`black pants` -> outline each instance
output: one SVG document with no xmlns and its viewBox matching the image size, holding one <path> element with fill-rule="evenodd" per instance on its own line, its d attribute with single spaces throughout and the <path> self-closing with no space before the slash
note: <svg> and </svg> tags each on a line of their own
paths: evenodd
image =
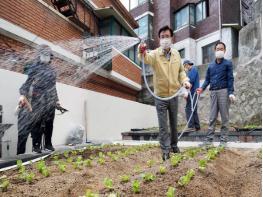
<svg viewBox="0 0 263 197">
<path fill-rule="evenodd" d="M 178 97 L 176 97 L 172 99 L 167 101 L 163 101 L 155 98 L 155 102 L 157 113 L 159 125 L 159 139 L 161 148 L 163 153 L 169 153 L 171 147 L 172 148 L 176 148 L 177 146 L 178 141 L 177 124 L 178 103 Z M 170 130 L 170 134 L 168 131 L 168 116 L 166 115 L 169 115 Z"/>
<path fill-rule="evenodd" d="M 55 114 L 55 105 L 52 103 L 46 103 L 40 100 L 32 99 L 32 107 L 33 111 L 28 113 L 27 109 L 23 109 L 19 112 L 18 117 L 18 137 L 17 150 L 17 154 L 24 154 L 25 152 L 27 139 L 30 132 L 32 138 L 32 142 L 34 147 L 40 147 L 41 143 L 42 136 L 44 133 L 45 139 L 45 145 L 52 145 L 52 141 L 53 125 Z"/>
<path fill-rule="evenodd" d="M 197 104 L 196 107 L 191 118 L 191 119 L 188 124 L 188 128 L 193 128 L 200 129 L 200 125 L 197 109 Z M 190 96 L 188 96 L 186 103 L 185 111 L 186 115 L 186 117 L 187 121 L 188 121 L 192 112 L 191 101 Z M 197 96 L 195 96 L 193 100 L 193 108 L 195 104 L 197 99 Z"/>
</svg>

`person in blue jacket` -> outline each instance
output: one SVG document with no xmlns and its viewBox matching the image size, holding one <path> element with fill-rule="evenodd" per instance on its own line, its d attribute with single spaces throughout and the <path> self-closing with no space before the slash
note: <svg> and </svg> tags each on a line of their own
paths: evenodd
<svg viewBox="0 0 263 197">
<path fill-rule="evenodd" d="M 197 89 L 197 93 L 200 94 L 209 86 L 210 94 L 210 102 L 211 104 L 210 109 L 209 122 L 209 126 L 205 141 L 204 141 L 203 145 L 208 146 L 212 144 L 214 136 L 217 117 L 220 112 L 221 120 L 220 145 L 225 147 L 228 140 L 229 118 L 229 111 L 230 103 L 235 101 L 234 90 L 234 85 L 233 66 L 232 62 L 224 58 L 226 50 L 226 45 L 222 42 L 217 42 L 214 49 L 215 51 L 215 60 L 211 62 L 208 66 L 204 83 L 201 87 Z"/>
<path fill-rule="evenodd" d="M 191 61 L 187 60 L 186 59 L 183 63 L 185 70 L 187 73 L 187 75 L 190 80 L 191 88 L 190 90 L 191 94 L 188 94 L 184 96 L 186 100 L 186 105 L 185 110 L 187 122 L 189 120 L 187 132 L 195 131 L 199 131 L 200 129 L 200 124 L 197 109 L 197 104 L 193 112 L 193 114 L 190 120 L 189 119 L 192 113 L 192 109 L 195 105 L 197 100 L 197 94 L 195 93 L 197 89 L 198 87 L 199 89 L 199 74 L 197 69 Z M 191 96 L 192 98 L 192 103 L 191 100 Z"/>
</svg>

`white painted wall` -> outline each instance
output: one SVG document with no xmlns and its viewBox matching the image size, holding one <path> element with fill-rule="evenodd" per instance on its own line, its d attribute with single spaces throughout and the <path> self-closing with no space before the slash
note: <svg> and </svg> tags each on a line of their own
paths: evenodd
<svg viewBox="0 0 263 197">
<path fill-rule="evenodd" d="M 185 58 L 182 58 L 182 63 L 185 59 L 195 61 L 196 57 L 196 44 L 195 40 L 191 38 L 187 38 L 187 39 L 181 41 L 174 44 L 173 47 L 179 51 L 179 50 L 184 49 L 185 49 Z"/>
<path fill-rule="evenodd" d="M 60 101 L 63 106 L 70 111 L 63 115 L 55 117 L 53 140 L 52 139 L 54 145 L 60 145 L 65 144 L 69 132 L 69 128 L 73 125 L 84 125 L 84 101 L 87 100 L 87 124 L 88 140 L 121 140 L 121 132 L 128 131 L 132 128 L 141 128 L 154 127 L 158 125 L 157 117 L 155 107 L 103 94 L 96 92 L 78 88 L 64 84 L 58 83 L 57 88 Z M 26 75 L 6 70 L 0 69 L 0 104 L 3 105 L 3 123 L 11 123 L 15 125 L 7 131 L 3 138 L 3 141 L 11 140 L 10 149 L 9 153 L 6 149 L 6 143 L 3 143 L 3 157 L 16 154 L 17 132 L 17 117 L 13 114 L 19 97 L 18 89 L 26 79 Z M 29 136 L 27 146 L 27 151 L 31 152 L 31 139 Z M 59 114 L 61 112 L 55 112 Z"/>
<path fill-rule="evenodd" d="M 202 63 L 202 47 L 217 41 L 220 40 L 220 35 L 219 31 L 217 31 L 200 38 L 196 40 L 189 38 L 186 39 L 176 43 L 172 46 L 178 50 L 185 48 L 185 59 L 189 59 L 193 61 L 197 65 L 201 65 Z M 231 42 L 227 42 L 228 45 L 231 46 Z M 229 54 L 227 52 L 226 57 L 227 59 L 229 55 Z"/>
<path fill-rule="evenodd" d="M 232 59 L 233 55 L 232 47 L 232 43 L 233 35 L 231 27 L 226 27 L 222 28 L 222 40 L 221 38 L 222 42 L 224 42 L 226 45 L 226 49 L 225 58 L 228 59 Z"/>
</svg>

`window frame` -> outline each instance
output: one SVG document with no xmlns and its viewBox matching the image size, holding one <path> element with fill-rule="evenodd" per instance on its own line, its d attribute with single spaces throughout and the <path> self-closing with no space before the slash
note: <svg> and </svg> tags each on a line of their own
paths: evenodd
<svg viewBox="0 0 263 197">
<path fill-rule="evenodd" d="M 113 33 L 113 24 L 115 23 L 120 26 L 120 33 L 119 35 L 127 36 L 131 36 L 127 30 L 112 16 L 109 17 L 104 19 L 99 22 L 100 35 L 105 36 L 108 34 L 102 34 L 101 29 L 103 29 L 105 27 L 104 24 L 109 25 L 109 28 L 110 30 L 108 35 L 116 35 L 114 34 Z M 126 51 L 123 51 L 122 54 L 123 54 L 132 61 L 137 64 L 135 61 L 136 59 L 136 47 L 137 47 L 136 45 Z M 133 57 L 130 58 L 130 51 L 133 50 Z M 126 32 L 126 35 L 123 34 L 123 32 Z M 108 20 L 110 21 L 107 21 Z"/>
<path fill-rule="evenodd" d="M 173 23 L 174 31 L 180 30 L 181 29 L 187 26 L 194 26 L 201 22 L 202 21 L 209 17 L 209 0 L 201 0 L 197 3 L 189 3 L 178 9 L 174 11 L 173 16 Z M 177 23 L 176 21 L 177 19 L 176 15 L 184 9 L 187 8 L 188 8 L 188 23 L 184 25 L 178 26 L 177 28 Z M 201 5 L 201 15 L 202 15 L 200 20 L 198 22 L 197 19 L 197 7 L 200 3 Z M 205 11 L 204 8 L 204 4 L 205 6 Z M 204 18 L 204 14 L 205 12 L 205 16 Z"/>
<path fill-rule="evenodd" d="M 185 48 L 183 48 L 179 50 L 178 51 L 182 60 L 183 59 L 185 58 Z M 183 55 L 184 57 L 181 56 L 181 52 L 183 52 Z"/>
<path fill-rule="evenodd" d="M 141 5 L 143 5 L 143 4 L 148 2 L 148 0 L 129 0 L 129 10 L 132 10 L 136 8 Z M 131 5 L 131 1 L 135 2 L 136 1 L 135 5 L 133 8 Z"/>
<path fill-rule="evenodd" d="M 216 40 L 218 41 L 215 41 L 211 43 L 201 47 L 202 51 L 202 64 L 206 64 L 210 63 L 213 59 L 214 58 L 210 58 L 212 59 L 207 61 L 209 62 L 204 62 L 204 49 L 212 46 L 216 46 L 214 45 L 220 40 Z M 209 56 L 208 54 L 208 60 L 209 58 Z M 214 47 L 211 48 L 214 49 Z"/>
<path fill-rule="evenodd" d="M 174 20 L 173 19 L 174 22 L 174 29 L 175 31 L 187 26 L 189 26 L 190 22 L 190 4 L 188 4 L 179 9 L 174 12 L 174 18 L 173 16 Z M 188 8 L 188 23 L 184 25 L 181 25 L 181 26 L 177 28 L 176 23 L 176 14 L 177 14 L 183 10 L 183 9 L 187 8 Z"/>
<path fill-rule="evenodd" d="M 202 0 L 198 2 L 195 7 L 195 23 L 197 24 L 206 19 L 209 15 L 208 9 L 209 5 L 209 2 L 206 0 Z M 197 6 L 200 5 L 201 3 L 201 9 L 202 9 L 201 14 L 201 18 L 198 22 L 197 19 Z M 204 8 L 204 4 L 205 6 L 205 11 Z M 205 16 L 204 18 L 204 14 L 205 12 Z"/>
</svg>

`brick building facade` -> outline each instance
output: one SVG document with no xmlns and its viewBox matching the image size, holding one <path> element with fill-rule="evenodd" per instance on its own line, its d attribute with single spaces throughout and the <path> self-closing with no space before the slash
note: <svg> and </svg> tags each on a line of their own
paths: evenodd
<svg viewBox="0 0 263 197">
<path fill-rule="evenodd" d="M 11 0 L 7 1 L 3 0 L 0 4 L 0 53 L 2 56 L 0 68 L 12 70 L 18 72 L 22 72 L 23 68 L 21 64 L 23 58 L 23 51 L 29 49 L 33 49 L 40 44 L 46 44 L 50 45 L 55 55 L 54 61 L 58 76 L 58 81 L 67 84 L 76 86 L 72 80 L 72 75 L 76 74 L 79 65 L 83 64 L 82 51 L 70 51 L 70 48 L 61 48 L 55 44 L 64 41 L 68 41 L 76 39 L 82 39 L 88 36 L 111 35 L 125 35 L 134 37 L 138 36 L 132 31 L 139 26 L 130 14 L 120 2 L 115 0 L 95 0 L 91 1 L 83 0 Z M 127 51 L 127 54 L 120 53 L 114 57 L 110 63 L 111 65 L 106 69 L 101 69 L 77 85 L 79 87 L 135 101 L 138 93 L 141 89 L 141 68 L 135 63 L 136 58 L 134 54 L 135 47 Z M 119 25 L 121 32 L 115 32 L 108 34 L 101 32 L 101 23 L 109 18 L 114 22 Z M 7 61 L 3 57 L 10 57 L 9 54 L 21 60 L 16 64 L 11 67 L 2 63 Z"/>
</svg>

